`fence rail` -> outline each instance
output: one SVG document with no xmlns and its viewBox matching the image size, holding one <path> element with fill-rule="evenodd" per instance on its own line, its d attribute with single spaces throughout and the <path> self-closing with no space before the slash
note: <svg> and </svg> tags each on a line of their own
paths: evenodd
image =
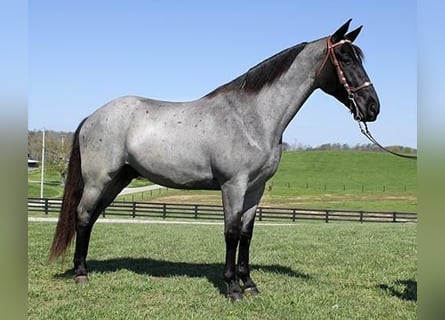
<svg viewBox="0 0 445 320">
<path fill-rule="evenodd" d="M 304 220 L 315 220 L 327 222 L 334 221 L 380 222 L 417 222 L 417 213 L 412 212 L 368 211 L 338 210 L 340 209 L 313 209 L 291 208 L 265 207 L 258 207 L 256 217 L 257 221 L 273 221 L 294 222 Z M 115 201 L 100 214 L 104 217 L 111 216 L 141 217 L 159 219 L 192 219 L 215 220 L 223 220 L 223 207 L 219 205 L 193 204 L 163 203 Z M 28 198 L 28 211 L 41 212 L 47 214 L 59 212 L 61 207 L 61 199 L 35 198 Z"/>
</svg>

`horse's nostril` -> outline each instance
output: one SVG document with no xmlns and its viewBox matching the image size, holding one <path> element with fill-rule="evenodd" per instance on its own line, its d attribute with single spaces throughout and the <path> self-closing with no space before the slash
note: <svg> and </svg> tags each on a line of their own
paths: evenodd
<svg viewBox="0 0 445 320">
<path fill-rule="evenodd" d="M 371 104 L 369 107 L 370 114 L 374 116 L 377 114 L 376 106 L 375 104 Z"/>
</svg>

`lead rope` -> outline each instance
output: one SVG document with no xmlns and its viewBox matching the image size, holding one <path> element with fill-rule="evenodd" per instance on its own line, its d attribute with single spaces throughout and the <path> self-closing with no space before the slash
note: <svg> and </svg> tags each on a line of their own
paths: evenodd
<svg viewBox="0 0 445 320">
<path fill-rule="evenodd" d="M 404 158 L 413 159 L 417 160 L 417 156 L 407 155 L 401 154 L 390 150 L 384 147 L 380 144 L 377 141 L 372 135 L 369 131 L 366 122 L 363 122 L 358 121 L 359 127 L 363 135 L 364 135 L 373 143 L 383 150 L 397 156 Z M 362 124 L 363 123 L 364 127 L 363 129 Z"/>
<path fill-rule="evenodd" d="M 348 98 L 354 108 L 354 112 L 350 107 L 351 112 L 355 113 L 355 118 L 363 135 L 364 135 L 373 143 L 383 150 L 396 156 L 409 159 L 417 159 L 417 156 L 407 155 L 401 154 L 390 150 L 384 147 L 373 137 L 368 128 L 366 122 L 361 121 L 360 110 L 355 100 L 355 92 L 372 85 L 372 83 L 368 81 L 357 87 L 350 87 L 335 55 L 334 47 L 348 43 L 352 44 L 350 40 L 344 39 L 332 45 L 331 37 L 327 37 L 327 53 L 320 66 L 317 72 L 317 76 L 318 76 L 329 59 L 330 59 L 336 71 L 339 81 L 343 85 L 345 89 L 348 94 Z M 364 128 L 362 127 L 363 122 Z"/>
</svg>

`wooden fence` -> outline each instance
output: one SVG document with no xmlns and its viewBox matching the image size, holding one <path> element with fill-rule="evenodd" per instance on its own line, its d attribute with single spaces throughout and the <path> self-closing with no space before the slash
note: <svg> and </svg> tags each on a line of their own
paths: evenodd
<svg viewBox="0 0 445 320">
<path fill-rule="evenodd" d="M 257 221 L 271 221 L 294 222 L 304 220 L 314 220 L 323 221 L 327 223 L 331 221 L 382 222 L 417 222 L 417 213 L 411 212 L 397 212 L 338 210 L 340 209 L 312 209 L 290 208 L 266 207 L 258 207 L 256 217 Z M 110 216 L 123 216 L 135 218 L 140 217 L 156 219 L 182 219 L 223 220 L 223 207 L 219 205 L 191 204 L 163 203 L 141 202 L 131 202 L 115 201 L 101 213 L 103 217 Z M 51 213 L 59 213 L 61 206 L 61 200 L 53 199 L 28 198 L 28 211 L 43 212 L 47 215 Z"/>
</svg>

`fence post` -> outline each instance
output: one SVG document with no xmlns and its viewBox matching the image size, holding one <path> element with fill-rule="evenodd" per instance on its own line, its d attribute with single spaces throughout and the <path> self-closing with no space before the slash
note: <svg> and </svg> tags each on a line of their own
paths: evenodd
<svg viewBox="0 0 445 320">
<path fill-rule="evenodd" d="M 135 218 L 136 214 L 136 202 L 133 202 L 132 205 L 132 217 Z"/>
<path fill-rule="evenodd" d="M 363 211 L 360 211 L 360 223 L 363 223 Z"/>
<path fill-rule="evenodd" d="M 295 222 L 296 220 L 296 211 L 294 208 L 292 211 L 292 221 Z"/>
<path fill-rule="evenodd" d="M 45 199 L 45 203 L 44 207 L 45 213 L 47 216 L 49 212 L 49 200 L 47 199 Z"/>
<path fill-rule="evenodd" d="M 167 210 L 166 206 L 167 206 L 164 202 L 163 207 L 163 219 L 166 219 Z"/>
<path fill-rule="evenodd" d="M 197 219 L 198 219 L 198 207 L 197 203 L 194 207 L 194 218 Z"/>
<path fill-rule="evenodd" d="M 259 221 L 262 221 L 262 210 L 263 212 L 262 207 L 257 208 L 259 209 Z"/>
<path fill-rule="evenodd" d="M 325 213 L 325 222 L 328 223 L 329 221 L 329 210 L 326 210 Z"/>
<path fill-rule="evenodd" d="M 394 212 L 393 213 L 393 222 L 392 220 L 393 223 L 397 222 L 396 214 L 398 213 Z"/>
</svg>

